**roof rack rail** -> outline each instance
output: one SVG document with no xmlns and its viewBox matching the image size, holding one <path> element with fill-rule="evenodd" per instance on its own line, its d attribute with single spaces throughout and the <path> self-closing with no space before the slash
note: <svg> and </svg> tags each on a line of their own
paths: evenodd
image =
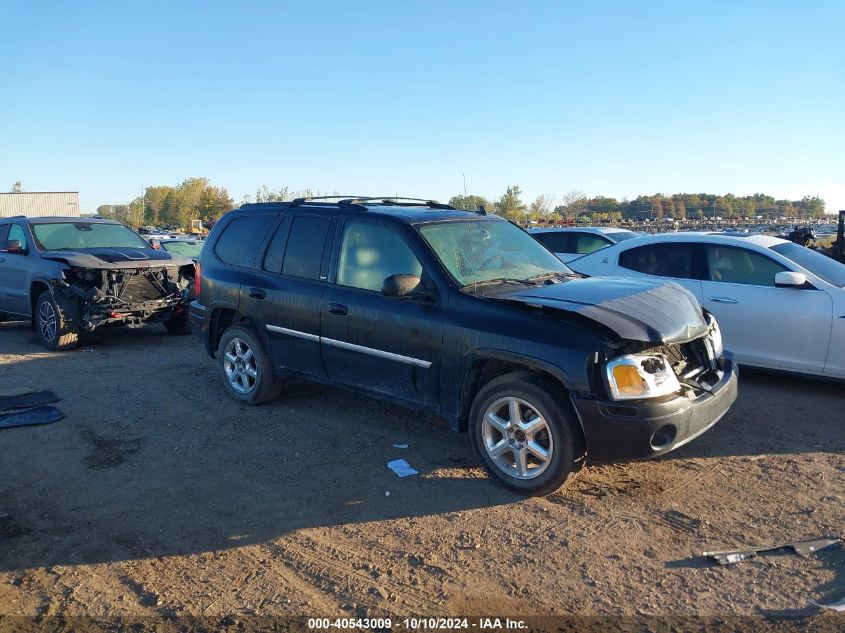
<svg viewBox="0 0 845 633">
<path fill-rule="evenodd" d="M 319 204 L 324 201 L 336 200 L 338 205 L 359 207 L 361 211 L 366 209 L 366 204 L 381 204 L 397 206 L 425 206 L 432 209 L 454 210 L 453 206 L 428 199 L 397 196 L 361 196 L 339 195 L 329 195 L 325 196 L 313 196 L 296 198 L 287 204 L 293 207 L 311 204 Z"/>
<path fill-rule="evenodd" d="M 338 204 L 347 205 L 355 205 L 362 206 L 368 203 L 380 203 L 388 205 L 401 206 L 426 206 L 432 209 L 440 209 L 451 210 L 455 209 L 451 205 L 438 202 L 434 200 L 427 199 L 397 196 L 370 196 L 368 197 L 357 197 L 340 200 Z"/>
<path fill-rule="evenodd" d="M 315 196 L 299 197 L 291 201 L 290 205 L 298 205 L 311 202 L 336 199 L 340 200 L 347 199 L 363 199 L 363 197 L 357 196 L 351 196 L 347 194 L 345 195 L 337 195 Z"/>
</svg>

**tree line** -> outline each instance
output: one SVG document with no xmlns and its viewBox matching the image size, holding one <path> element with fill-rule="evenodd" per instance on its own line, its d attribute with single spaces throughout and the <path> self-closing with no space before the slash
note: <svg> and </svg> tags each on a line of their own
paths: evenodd
<svg viewBox="0 0 845 633">
<path fill-rule="evenodd" d="M 766 219 L 784 217 L 807 219 L 822 218 L 825 213 L 825 201 L 816 196 L 806 196 L 800 200 L 776 199 L 772 196 L 759 193 L 747 196 L 681 193 L 669 195 L 641 195 L 632 200 L 600 196 L 589 198 L 579 190 L 571 190 L 559 197 L 546 194 L 538 196 L 529 204 L 522 201 L 520 187 L 508 186 L 500 198 L 492 199 L 477 195 L 456 195 L 448 201 L 457 208 L 474 210 L 480 208 L 497 213 L 515 221 L 545 221 L 656 220 L 672 220 L 703 219 L 717 217 L 725 219 L 754 218 Z"/>
<path fill-rule="evenodd" d="M 518 222 L 539 221 L 557 222 L 562 221 L 677 220 L 715 218 L 731 219 L 742 218 L 773 218 L 784 217 L 810 219 L 822 217 L 825 212 L 825 201 L 815 196 L 806 196 L 800 200 L 779 199 L 763 194 L 743 196 L 708 194 L 671 194 L 641 195 L 632 200 L 600 196 L 590 198 L 578 190 L 571 190 L 560 196 L 542 194 L 529 203 L 522 201 L 522 191 L 518 185 L 511 185 L 496 199 L 478 195 L 455 195 L 448 202 L 456 208 L 474 210 L 481 208 Z M 164 185 L 147 187 L 142 195 L 125 204 L 102 205 L 97 208 L 98 215 L 117 219 L 135 227 L 146 225 L 187 227 L 191 220 L 215 220 L 236 206 L 226 188 L 212 185 L 208 178 L 189 178 L 175 186 Z M 309 189 L 295 190 L 286 187 L 271 189 L 262 184 L 254 196 L 244 196 L 239 203 L 279 201 L 319 195 L 319 191 Z"/>
<path fill-rule="evenodd" d="M 191 220 L 211 221 L 217 219 L 236 205 L 225 187 L 213 186 L 207 178 L 188 178 L 178 185 L 174 186 L 163 185 L 146 187 L 142 195 L 125 204 L 99 206 L 96 212 L 99 216 L 113 218 L 135 227 L 147 225 L 186 227 L 190 225 Z"/>
</svg>

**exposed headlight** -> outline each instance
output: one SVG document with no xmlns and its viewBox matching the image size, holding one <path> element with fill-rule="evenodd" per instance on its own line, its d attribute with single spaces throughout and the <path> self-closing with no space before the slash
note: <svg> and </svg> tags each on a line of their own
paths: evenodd
<svg viewBox="0 0 845 633">
<path fill-rule="evenodd" d="M 669 363 L 663 355 L 639 354 L 632 354 L 619 357 L 609 361 L 606 367 L 606 374 L 611 398 L 615 400 L 627 400 L 658 397 L 666 395 L 679 391 L 681 387 Z"/>
<path fill-rule="evenodd" d="M 715 356 L 718 360 L 723 354 L 724 349 L 723 346 L 723 342 L 721 332 L 718 324 L 715 318 L 712 314 L 706 312 L 705 317 L 706 321 L 709 327 L 709 335 Z"/>
</svg>

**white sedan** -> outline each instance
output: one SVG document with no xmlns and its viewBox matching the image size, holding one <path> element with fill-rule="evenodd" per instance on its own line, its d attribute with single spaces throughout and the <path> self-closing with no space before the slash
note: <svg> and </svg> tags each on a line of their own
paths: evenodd
<svg viewBox="0 0 845 633">
<path fill-rule="evenodd" d="M 845 378 L 845 265 L 812 250 L 782 239 L 760 235 L 737 236 L 715 233 L 673 233 L 653 235 L 625 241 L 570 262 L 569 266 L 578 272 L 589 275 L 659 278 L 675 281 L 692 292 L 704 308 L 715 316 L 721 328 L 726 349 L 732 351 L 739 364 L 840 378 Z"/>
<path fill-rule="evenodd" d="M 527 231 L 550 250 L 562 261 L 566 263 L 583 255 L 588 254 L 625 240 L 638 237 L 638 233 L 629 230 L 616 227 L 549 227 L 547 228 L 532 228 Z"/>
</svg>

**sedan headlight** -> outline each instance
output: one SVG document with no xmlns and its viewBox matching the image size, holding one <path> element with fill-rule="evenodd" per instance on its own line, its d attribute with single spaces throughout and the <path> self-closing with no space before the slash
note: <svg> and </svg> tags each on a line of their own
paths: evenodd
<svg viewBox="0 0 845 633">
<path fill-rule="evenodd" d="M 651 354 L 633 354 L 619 357 L 609 361 L 606 367 L 606 374 L 611 398 L 615 400 L 627 400 L 659 397 L 679 391 L 681 387 L 672 368 L 664 356 Z"/>
<path fill-rule="evenodd" d="M 709 328 L 709 335 L 711 343 L 713 347 L 714 354 L 716 359 L 720 358 L 723 354 L 724 349 L 723 346 L 723 341 L 720 328 L 714 316 L 709 313 L 705 313 L 705 318 Z"/>
</svg>

